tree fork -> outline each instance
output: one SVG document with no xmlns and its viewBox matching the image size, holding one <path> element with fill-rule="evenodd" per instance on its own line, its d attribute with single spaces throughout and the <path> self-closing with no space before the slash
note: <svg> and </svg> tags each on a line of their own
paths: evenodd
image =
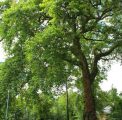
<svg viewBox="0 0 122 120">
<path fill-rule="evenodd" d="M 83 52 L 82 51 L 80 44 L 80 40 L 76 37 L 73 42 L 74 47 L 75 49 L 71 52 L 77 57 L 75 58 L 79 59 L 79 67 L 81 68 L 83 77 L 83 86 L 84 92 L 83 90 L 84 96 L 84 103 L 85 101 L 84 107 L 84 111 L 83 120 L 97 120 L 96 109 L 95 105 L 95 101 L 93 92 L 92 87 L 95 77 L 97 74 L 97 72 L 95 71 L 96 74 L 91 74 L 89 70 L 89 66 L 88 65 L 87 60 Z M 97 61 L 95 65 L 97 66 Z"/>
</svg>

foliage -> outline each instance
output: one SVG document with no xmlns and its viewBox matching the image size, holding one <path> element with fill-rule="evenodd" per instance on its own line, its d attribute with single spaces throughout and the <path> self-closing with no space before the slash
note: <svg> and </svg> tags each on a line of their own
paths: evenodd
<svg viewBox="0 0 122 120">
<path fill-rule="evenodd" d="M 0 3 L 0 38 L 4 45 L 4 48 L 8 56 L 5 62 L 0 65 L 0 87 L 1 85 L 0 93 L 2 97 L 0 102 L 6 99 L 8 89 L 10 92 L 10 108 L 9 117 L 19 117 L 16 119 L 31 119 L 31 117 L 38 119 L 45 118 L 49 116 L 53 117 L 57 114 L 56 109 L 61 109 L 59 117 L 60 115 L 65 120 L 65 111 L 64 106 L 66 106 L 64 98 L 65 94 L 59 95 L 59 99 L 54 99 L 55 97 L 56 89 L 60 88 L 65 85 L 68 79 L 70 84 L 75 81 L 75 85 L 74 86 L 78 88 L 80 94 L 84 95 L 84 107 L 82 107 L 83 101 L 80 95 L 72 92 L 69 97 L 70 117 L 72 119 L 83 117 L 83 113 L 78 112 L 80 107 L 81 111 L 85 111 L 85 114 L 90 113 L 95 115 L 94 97 L 95 95 L 96 101 L 103 101 L 98 104 L 96 102 L 96 107 L 98 111 L 102 111 L 107 104 L 105 103 L 107 95 L 98 88 L 98 84 L 105 76 L 105 72 L 101 67 L 99 63 L 100 60 L 104 61 L 108 61 L 112 59 L 121 59 L 121 48 L 122 44 L 121 35 L 121 19 L 121 0 L 112 1 L 114 0 L 81 0 L 66 0 L 68 1 L 60 0 L 22 0 L 16 1 L 10 0 L 6 0 Z M 6 108 L 5 103 L 1 105 L 1 115 Z M 27 83 L 29 87 L 27 91 L 23 89 Z M 38 90 L 42 90 L 42 94 L 37 94 Z M 92 105 L 87 105 L 89 102 L 89 97 Z M 53 98 L 55 101 L 55 106 L 53 103 Z M 12 106 L 16 103 L 15 107 Z"/>
</svg>

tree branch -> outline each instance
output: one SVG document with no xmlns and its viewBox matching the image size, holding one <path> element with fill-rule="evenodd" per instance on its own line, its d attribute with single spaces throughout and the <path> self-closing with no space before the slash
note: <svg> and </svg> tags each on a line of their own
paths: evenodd
<svg viewBox="0 0 122 120">
<path fill-rule="evenodd" d="M 110 49 L 104 52 L 99 53 L 97 56 L 99 56 L 99 58 L 104 57 L 110 54 L 118 47 L 122 46 L 122 41 L 118 41 L 117 43 L 113 44 L 112 48 L 111 46 Z"/>
<path fill-rule="evenodd" d="M 99 60 L 103 57 L 107 56 L 113 52 L 116 48 L 122 46 L 122 41 L 117 41 L 119 42 L 112 44 L 114 45 L 110 47 L 109 50 L 108 50 L 104 52 L 100 52 L 99 54 L 93 55 L 95 56 L 94 59 L 93 64 L 92 67 L 93 65 L 91 73 L 92 82 L 93 82 L 98 72 L 98 68 L 97 64 Z"/>
<path fill-rule="evenodd" d="M 111 12 L 112 10 L 112 8 L 106 8 L 105 11 L 104 9 L 100 15 L 98 12 L 97 16 L 91 15 L 90 16 L 90 17 L 86 15 L 85 18 L 86 16 L 86 21 L 82 26 L 82 28 L 81 31 L 82 29 L 81 33 L 85 33 L 89 31 L 92 31 L 96 26 L 99 21 L 104 19 L 106 17 L 112 16 L 112 14 L 108 15 L 107 13 Z M 87 24 L 89 20 L 92 20 L 90 19 L 95 19 L 94 23 L 91 23 L 93 24 L 89 27 L 86 27 L 86 23 Z M 89 14 L 91 14 L 90 12 Z M 91 18 L 91 16 L 92 16 L 92 17 Z M 93 18 L 93 16 L 94 16 L 94 17 Z"/>
<path fill-rule="evenodd" d="M 87 38 L 83 35 L 82 35 L 85 40 L 94 41 L 100 41 L 100 42 L 104 40 L 102 40 L 93 39 L 91 38 Z"/>
<path fill-rule="evenodd" d="M 90 73 L 87 60 L 81 48 L 81 46 L 79 38 L 75 38 L 73 41 L 73 45 L 72 52 L 79 61 L 79 66 L 82 70 L 83 77 L 84 76 L 85 76 L 85 78 L 87 73 L 87 77 L 90 77 Z"/>
<path fill-rule="evenodd" d="M 3 40 L 3 38 L 1 38 L 0 41 L 1 43 Z"/>
</svg>

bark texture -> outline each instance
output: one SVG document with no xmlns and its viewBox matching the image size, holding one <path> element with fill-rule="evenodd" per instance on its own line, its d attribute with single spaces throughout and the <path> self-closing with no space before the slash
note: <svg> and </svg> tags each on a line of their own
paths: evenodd
<svg viewBox="0 0 122 120">
<path fill-rule="evenodd" d="M 85 103 L 84 107 L 84 111 L 83 120 L 97 120 L 96 112 L 95 105 L 95 101 L 94 96 L 92 90 L 92 86 L 91 81 L 86 75 L 83 79 L 83 83 L 84 93 L 84 105 Z"/>
</svg>

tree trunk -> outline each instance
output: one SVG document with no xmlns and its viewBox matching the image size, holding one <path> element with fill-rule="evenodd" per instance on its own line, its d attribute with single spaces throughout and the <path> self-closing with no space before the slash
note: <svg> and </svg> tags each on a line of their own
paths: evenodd
<svg viewBox="0 0 122 120">
<path fill-rule="evenodd" d="M 83 81 L 84 95 L 84 103 L 85 101 L 84 105 L 84 109 L 83 120 L 97 120 L 96 111 L 95 104 L 94 93 L 93 95 L 92 84 L 90 78 L 87 73 L 84 75 L 83 76 Z"/>
<path fill-rule="evenodd" d="M 74 44 L 72 52 L 76 57 L 79 61 L 79 67 L 81 68 L 82 72 L 83 80 L 84 96 L 84 111 L 83 120 L 97 120 L 96 112 L 95 103 L 94 96 L 92 88 L 92 84 L 94 80 L 96 75 L 97 75 L 97 68 L 96 70 L 98 59 L 99 61 L 99 55 L 96 60 L 96 57 L 94 61 L 95 66 L 93 65 L 92 75 L 89 69 L 89 67 L 86 56 L 85 55 L 81 48 L 80 38 L 77 36 L 76 35 L 73 41 L 73 46 Z M 74 32 L 75 34 L 76 32 L 76 30 Z M 77 28 L 76 27 L 75 25 L 75 29 Z"/>
</svg>

